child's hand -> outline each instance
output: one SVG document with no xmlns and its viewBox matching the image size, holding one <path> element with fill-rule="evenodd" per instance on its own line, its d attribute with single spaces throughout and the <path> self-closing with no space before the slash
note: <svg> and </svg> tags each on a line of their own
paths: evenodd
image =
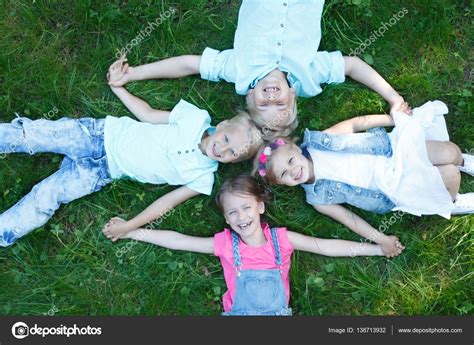
<svg viewBox="0 0 474 345">
<path fill-rule="evenodd" d="M 102 229 L 102 231 L 107 238 L 114 242 L 118 240 L 119 239 L 126 237 L 127 233 L 131 231 L 126 224 L 127 222 L 121 218 L 117 217 L 113 217 L 108 221 Z"/>
<path fill-rule="evenodd" d="M 113 63 L 109 68 L 107 75 L 108 84 L 112 87 L 121 87 L 126 84 L 130 81 L 130 73 L 132 68 L 126 62 L 127 60 L 124 54 L 120 59 Z"/>
<path fill-rule="evenodd" d="M 390 103 L 391 108 L 390 109 L 390 114 L 392 114 L 395 112 L 400 112 L 404 113 L 408 115 L 412 115 L 412 110 L 408 103 L 404 101 L 403 97 L 399 96 L 396 100 Z"/>
<path fill-rule="evenodd" d="M 395 257 L 402 253 L 403 249 L 405 248 L 400 242 L 397 236 L 387 236 L 387 240 L 381 243 L 380 244 L 381 247 L 383 252 L 386 257 L 391 258 Z"/>
</svg>

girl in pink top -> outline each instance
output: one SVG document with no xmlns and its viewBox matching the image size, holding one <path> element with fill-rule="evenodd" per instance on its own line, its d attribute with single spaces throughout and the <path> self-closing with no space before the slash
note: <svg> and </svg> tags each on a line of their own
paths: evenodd
<svg viewBox="0 0 474 345">
<path fill-rule="evenodd" d="M 219 257 L 223 268 L 226 284 L 228 289 L 223 297 L 224 311 L 223 315 L 291 315 L 291 310 L 288 306 L 289 298 L 289 276 L 291 253 L 296 249 L 329 256 L 352 256 L 356 255 L 383 256 L 382 248 L 378 245 L 341 240 L 320 239 L 285 230 L 286 228 L 272 228 L 260 220 L 265 211 L 265 205 L 271 196 L 252 176 L 241 175 L 225 181 L 216 196 L 216 202 L 230 228 L 218 233 L 213 237 L 197 237 L 184 235 L 175 231 L 138 229 L 130 232 L 123 238 L 128 238 L 151 243 L 170 249 L 184 250 L 215 255 Z M 103 232 L 110 240 L 114 236 L 105 228 Z M 121 218 L 114 218 L 114 222 L 122 222 Z"/>
</svg>

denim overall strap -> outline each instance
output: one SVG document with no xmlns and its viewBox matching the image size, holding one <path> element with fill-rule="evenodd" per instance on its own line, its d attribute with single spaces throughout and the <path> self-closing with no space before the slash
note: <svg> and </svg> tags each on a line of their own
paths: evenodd
<svg viewBox="0 0 474 345">
<path fill-rule="evenodd" d="M 282 273 L 282 262 L 280 249 L 278 237 L 277 230 L 276 228 L 271 228 L 271 233 L 273 245 L 275 252 L 275 262 L 279 267 L 280 273 Z"/>
<path fill-rule="evenodd" d="M 237 276 L 240 276 L 241 272 L 241 265 L 242 267 L 241 257 L 239 249 L 239 238 L 237 233 L 233 230 L 231 230 L 232 232 L 232 246 L 233 252 L 234 266 L 235 270 L 236 268 Z"/>
</svg>

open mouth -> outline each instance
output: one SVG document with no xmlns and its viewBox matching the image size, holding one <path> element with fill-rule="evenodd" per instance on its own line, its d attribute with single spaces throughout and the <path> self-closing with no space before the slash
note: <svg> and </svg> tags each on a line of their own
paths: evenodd
<svg viewBox="0 0 474 345">
<path fill-rule="evenodd" d="M 276 87 L 277 86 L 273 86 L 271 87 L 267 87 L 262 90 L 265 92 L 276 92 L 280 91 L 280 88 Z"/>
<path fill-rule="evenodd" d="M 238 227 L 240 231 L 244 231 L 249 228 L 252 223 L 254 222 L 252 220 L 251 222 L 238 224 Z"/>
<path fill-rule="evenodd" d="M 216 144 L 214 144 L 212 148 L 212 152 L 215 157 L 219 157 L 220 159 L 221 155 L 217 152 L 216 148 Z"/>
</svg>

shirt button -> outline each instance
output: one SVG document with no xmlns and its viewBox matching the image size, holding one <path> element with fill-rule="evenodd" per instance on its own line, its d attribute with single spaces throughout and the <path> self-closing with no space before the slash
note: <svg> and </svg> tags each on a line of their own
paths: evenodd
<svg viewBox="0 0 474 345">
<path fill-rule="evenodd" d="M 283 29 L 284 25 L 282 22 L 280 25 Z"/>
<path fill-rule="evenodd" d="M 277 45 L 280 46 L 281 46 L 281 42 L 278 42 Z"/>
<path fill-rule="evenodd" d="M 374 197 L 377 198 L 379 197 L 379 194 L 374 194 Z"/>
<path fill-rule="evenodd" d="M 359 193 L 361 192 L 361 189 L 360 188 L 356 188 L 356 192 Z"/>
<path fill-rule="evenodd" d="M 329 138 L 326 137 L 324 140 L 325 143 L 329 142 Z"/>
<path fill-rule="evenodd" d="M 287 4 L 286 1 L 285 3 L 284 1 L 283 6 L 285 6 L 286 8 Z"/>
<path fill-rule="evenodd" d="M 280 62 L 278 59 L 276 62 L 277 66 Z"/>
<path fill-rule="evenodd" d="M 336 186 L 338 189 L 341 187 L 341 183 L 337 183 Z"/>
<path fill-rule="evenodd" d="M 186 154 L 190 152 L 188 151 L 187 149 L 185 152 Z"/>
<path fill-rule="evenodd" d="M 181 151 L 178 151 L 178 154 L 181 154 Z"/>
<path fill-rule="evenodd" d="M 195 152 L 195 149 L 192 149 L 192 152 Z"/>
</svg>

